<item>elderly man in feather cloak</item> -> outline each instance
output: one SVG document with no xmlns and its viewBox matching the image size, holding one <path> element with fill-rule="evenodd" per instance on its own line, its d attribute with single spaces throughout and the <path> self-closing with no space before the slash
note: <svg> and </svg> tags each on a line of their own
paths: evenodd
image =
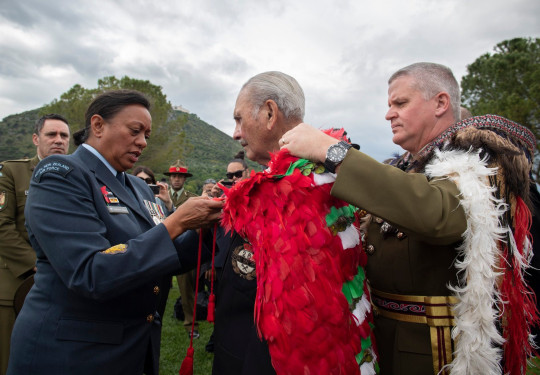
<svg viewBox="0 0 540 375">
<path fill-rule="evenodd" d="M 236 373 L 249 374 L 273 373 L 284 374 L 375 374 L 378 369 L 374 347 L 370 297 L 364 281 L 364 268 L 368 257 L 362 248 L 358 227 L 359 212 L 355 207 L 330 195 L 335 176 L 322 165 L 292 156 L 285 150 L 279 150 L 279 141 L 284 133 L 303 121 L 304 111 L 304 94 L 296 79 L 280 72 L 266 72 L 254 76 L 243 85 L 237 98 L 234 114 L 236 125 L 234 136 L 244 148 L 248 158 L 268 168 L 262 172 L 252 172 L 250 178 L 236 184 L 225 192 L 226 200 L 223 223 L 236 236 L 242 237 L 244 243 L 236 249 L 232 246 L 223 273 L 227 282 L 220 281 L 220 286 L 230 289 L 226 298 L 218 289 L 216 309 L 216 341 L 224 345 L 224 333 L 234 311 L 233 301 L 245 301 L 247 283 L 252 282 L 252 300 L 243 307 L 253 331 L 243 330 L 245 334 L 257 337 L 264 345 L 262 352 L 254 349 L 258 344 L 245 345 L 251 339 L 245 336 L 241 355 L 229 356 L 230 363 L 236 363 Z M 225 366 L 220 366 L 222 352 L 229 354 L 239 348 L 238 343 L 231 342 L 228 348 L 216 348 L 213 373 L 223 373 Z M 345 131 L 341 129 L 326 131 L 329 135 L 348 144 Z M 230 294 L 233 285 L 240 296 Z"/>
</svg>

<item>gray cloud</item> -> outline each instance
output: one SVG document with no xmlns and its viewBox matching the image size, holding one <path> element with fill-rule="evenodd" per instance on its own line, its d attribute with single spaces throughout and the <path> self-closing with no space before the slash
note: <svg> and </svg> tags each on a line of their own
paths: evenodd
<svg viewBox="0 0 540 375">
<path fill-rule="evenodd" d="M 385 118 L 387 77 L 396 69 L 417 61 L 435 61 L 451 66 L 459 81 L 466 72 L 466 66 L 504 40 L 516 37 L 539 37 L 540 2 L 528 0 L 481 0 L 472 2 L 463 0 L 402 2 L 395 0 L 375 3 L 341 0 L 332 2 L 303 0 L 294 2 L 279 0 L 268 2 L 260 0 L 225 2 L 206 0 L 177 2 L 173 0 L 153 2 L 141 0 L 97 1 L 25 0 L 3 0 L 0 8 L 0 118 L 48 103 L 77 83 L 87 87 L 95 87 L 99 78 L 111 75 L 146 79 L 160 86 L 173 104 L 180 104 L 229 135 L 233 129 L 232 111 L 239 87 L 251 76 L 265 70 L 281 70 L 296 77 L 306 92 L 306 121 L 321 127 L 344 126 L 353 140 L 362 144 L 362 149 L 380 161 L 400 149 L 391 142 L 392 134 Z"/>
</svg>

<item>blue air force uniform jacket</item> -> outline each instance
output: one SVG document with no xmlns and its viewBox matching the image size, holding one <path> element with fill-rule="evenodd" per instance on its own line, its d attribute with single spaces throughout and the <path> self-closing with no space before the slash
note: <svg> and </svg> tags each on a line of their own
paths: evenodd
<svg viewBox="0 0 540 375">
<path fill-rule="evenodd" d="M 152 215 L 156 216 L 154 196 L 143 180 L 126 174 L 126 183 L 134 192 L 136 199 L 128 192 L 99 159 L 84 147 L 79 147 L 73 155 L 50 156 L 38 165 L 33 175 L 25 212 L 30 241 L 37 254 L 37 272 L 34 286 L 29 293 L 14 328 L 8 374 L 43 374 L 52 375 L 78 374 L 157 374 L 160 342 L 160 318 L 155 313 L 162 286 L 163 275 L 176 274 L 195 267 L 198 236 L 192 231 L 187 232 L 172 242 L 163 224 L 156 225 Z"/>
</svg>

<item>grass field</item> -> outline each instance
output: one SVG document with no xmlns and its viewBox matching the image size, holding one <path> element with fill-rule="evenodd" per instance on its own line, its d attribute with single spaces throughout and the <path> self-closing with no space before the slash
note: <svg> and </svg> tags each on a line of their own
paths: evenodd
<svg viewBox="0 0 540 375">
<path fill-rule="evenodd" d="M 177 375 L 188 348 L 189 344 L 189 338 L 184 329 L 182 322 L 174 318 L 173 313 L 173 307 L 176 300 L 179 296 L 179 292 L 176 280 L 176 278 L 173 278 L 173 287 L 170 292 L 167 304 L 162 331 L 160 370 L 160 375 Z M 213 329 L 213 325 L 205 321 L 199 321 L 199 328 L 200 338 L 193 341 L 193 346 L 195 350 L 194 359 L 194 375 L 210 375 L 212 371 L 213 354 L 205 352 L 205 346 L 208 341 Z M 540 358 L 536 357 L 532 362 L 535 366 L 530 366 L 527 375 L 540 375 Z"/>
<path fill-rule="evenodd" d="M 182 322 L 173 317 L 173 311 L 174 304 L 179 294 L 176 278 L 173 278 L 173 286 L 170 292 L 163 321 L 161 347 L 160 370 L 160 375 L 177 375 L 188 348 L 189 346 L 189 338 L 185 331 Z M 194 359 L 194 375 L 207 375 L 211 374 L 213 354 L 205 352 L 205 346 L 209 339 L 214 326 L 206 321 L 199 321 L 199 328 L 200 338 L 193 340 L 193 346 L 195 350 Z"/>
</svg>

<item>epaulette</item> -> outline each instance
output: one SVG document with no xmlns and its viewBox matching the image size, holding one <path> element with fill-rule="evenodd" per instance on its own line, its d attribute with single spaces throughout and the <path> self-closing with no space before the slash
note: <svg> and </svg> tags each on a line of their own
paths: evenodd
<svg viewBox="0 0 540 375">
<path fill-rule="evenodd" d="M 33 159 L 29 158 L 25 158 L 23 159 L 6 160 L 0 162 L 0 164 L 10 163 L 15 162 L 15 163 L 24 162 L 29 162 Z"/>
</svg>

